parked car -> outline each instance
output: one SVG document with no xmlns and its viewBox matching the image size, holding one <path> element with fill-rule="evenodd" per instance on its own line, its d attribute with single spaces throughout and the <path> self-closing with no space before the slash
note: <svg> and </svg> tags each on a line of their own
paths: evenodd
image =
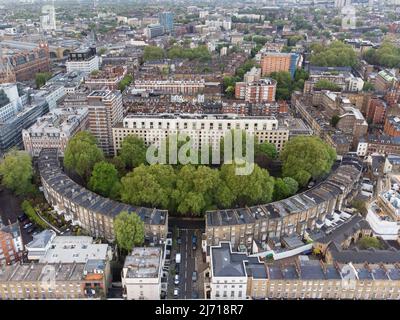
<svg viewBox="0 0 400 320">
<path fill-rule="evenodd" d="M 181 245 L 182 241 L 180 237 L 178 237 L 177 240 L 177 244 L 180 245 Z"/>
<path fill-rule="evenodd" d="M 176 264 L 179 264 L 181 261 L 181 254 L 179 253 L 177 253 L 175 259 Z"/>
<path fill-rule="evenodd" d="M 27 231 L 29 233 L 31 233 L 36 230 L 36 227 L 34 226 L 32 226 L 28 228 Z"/>
<path fill-rule="evenodd" d="M 192 299 L 198 299 L 199 297 L 199 295 L 197 291 L 192 291 Z"/>
<path fill-rule="evenodd" d="M 34 223 L 30 222 L 26 224 L 22 227 L 25 229 L 27 229 L 33 225 L 33 224 Z"/>
<path fill-rule="evenodd" d="M 197 249 L 197 238 L 194 234 L 192 237 L 192 249 L 195 250 Z"/>
<path fill-rule="evenodd" d="M 176 264 L 175 267 L 175 273 L 178 274 L 179 274 L 180 270 L 180 264 Z"/>
<path fill-rule="evenodd" d="M 195 282 L 197 281 L 197 271 L 193 271 L 192 276 L 192 281 Z"/>
<path fill-rule="evenodd" d="M 179 280 L 179 276 L 180 275 L 176 274 L 174 279 L 174 283 L 175 285 L 179 285 L 180 279 Z"/>
<path fill-rule="evenodd" d="M 27 219 L 28 218 L 26 214 L 24 213 L 22 214 L 17 217 L 18 221 L 22 222 L 23 221 Z"/>
<path fill-rule="evenodd" d="M 174 298 L 178 298 L 179 296 L 179 289 L 177 288 L 175 289 L 174 290 Z"/>
</svg>

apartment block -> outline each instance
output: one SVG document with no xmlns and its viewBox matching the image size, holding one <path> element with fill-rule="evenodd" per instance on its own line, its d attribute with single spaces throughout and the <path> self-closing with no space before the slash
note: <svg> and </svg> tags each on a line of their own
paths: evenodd
<svg viewBox="0 0 400 320">
<path fill-rule="evenodd" d="M 111 200 L 100 196 L 82 187 L 67 176 L 62 170 L 60 164 L 61 159 L 57 149 L 42 149 L 39 158 L 38 163 L 44 195 L 48 203 L 61 215 L 68 221 L 83 228 L 93 237 L 101 237 L 110 241 L 114 241 L 114 230 L 113 225 L 114 219 L 121 211 L 134 212 L 144 221 L 145 227 L 145 240 L 149 243 L 157 243 L 161 240 L 166 238 L 168 226 L 168 211 L 154 208 L 135 207 Z"/>
<path fill-rule="evenodd" d="M 276 87 L 277 83 L 274 79 L 269 78 L 267 79 L 259 79 L 261 80 L 245 83 L 247 82 L 237 82 L 235 86 L 235 98 L 245 100 L 245 102 L 252 103 L 268 103 L 275 102 Z"/>
<path fill-rule="evenodd" d="M 49 113 L 37 119 L 36 123 L 29 128 L 22 131 L 22 134 L 24 149 L 29 152 L 31 156 L 37 157 L 43 148 L 55 148 L 63 155 L 68 142 L 77 132 L 87 130 L 89 127 L 89 112 L 87 108 L 71 108 L 58 108 L 54 109 Z"/>
<path fill-rule="evenodd" d="M 112 135 L 112 127 L 119 123 L 123 120 L 123 113 L 122 96 L 120 91 L 100 90 L 96 90 L 87 95 L 87 104 L 89 111 L 89 129 L 96 139 L 99 147 L 108 155 L 112 155 L 114 151 Z"/>
<path fill-rule="evenodd" d="M 292 260 L 269 263 L 259 261 L 256 257 L 243 253 L 233 252 L 229 243 L 223 243 L 210 248 L 210 280 L 204 284 L 206 293 L 212 300 L 229 299 L 263 299 L 267 300 L 288 299 L 339 299 L 366 300 L 385 299 L 396 300 L 400 298 L 400 265 L 396 263 L 325 263 L 320 260 L 311 260 L 306 256 L 300 256 Z"/>
<path fill-rule="evenodd" d="M 357 188 L 357 182 L 361 175 L 362 166 L 359 158 L 352 155 L 344 155 L 340 165 L 326 180 L 315 187 L 286 199 L 267 204 L 243 208 L 236 208 L 211 211 L 207 211 L 205 216 L 206 224 L 206 237 L 207 245 L 217 245 L 222 241 L 229 241 L 235 249 L 240 247 L 251 250 L 254 241 L 262 243 L 266 243 L 269 239 L 279 239 L 286 235 L 298 234 L 302 236 L 309 230 L 318 229 L 329 215 L 342 208 L 345 204 L 350 202 Z"/>
<path fill-rule="evenodd" d="M 86 263 L 62 263 L 46 264 L 42 263 L 18 264 L 6 267 L 0 271 L 0 300 L 7 300 L 52 299 L 97 299 L 104 298 L 107 292 L 104 282 L 104 266 L 102 261 L 88 259 Z"/>
<path fill-rule="evenodd" d="M 132 91 L 143 91 L 164 93 L 173 94 L 191 95 L 196 94 L 203 93 L 205 89 L 206 85 L 204 79 L 200 80 L 176 80 L 172 79 L 162 80 L 158 80 L 136 79 L 131 87 Z"/>
<path fill-rule="evenodd" d="M 127 73 L 127 66 L 119 66 L 121 65 L 116 66 L 108 65 L 101 70 L 97 72 L 93 72 L 85 77 L 85 85 L 91 90 L 100 90 L 104 89 L 111 90 L 117 90 L 119 83 L 124 77 Z"/>
<path fill-rule="evenodd" d="M 392 116 L 387 118 L 386 117 L 384 128 L 384 133 L 389 136 L 394 137 L 400 137 L 400 118 L 396 116 Z"/>
<path fill-rule="evenodd" d="M 14 263 L 20 261 L 24 248 L 20 228 L 18 222 L 11 224 L 7 225 L 3 225 L 0 220 L 0 264 L 1 266 L 13 264 Z"/>
<path fill-rule="evenodd" d="M 267 52 L 261 57 L 261 62 L 262 76 L 269 76 L 271 73 L 276 72 L 285 71 L 290 72 L 292 79 L 298 66 L 300 60 L 300 56 L 298 54 L 294 53 L 269 52 Z"/>
<path fill-rule="evenodd" d="M 289 134 L 289 129 L 279 127 L 279 121 L 274 117 L 251 117 L 227 115 L 211 115 L 189 114 L 176 115 L 170 114 L 148 114 L 146 115 L 129 115 L 124 118 L 123 122 L 113 128 L 113 134 L 115 153 L 121 148 L 121 144 L 124 138 L 128 135 L 135 135 L 143 139 L 146 145 L 154 145 L 159 148 L 162 142 L 168 137 L 172 135 L 185 134 L 190 137 L 194 148 L 198 149 L 203 145 L 208 145 L 215 149 L 219 147 L 220 140 L 224 137 L 226 133 L 233 129 L 242 130 L 254 135 L 260 143 L 266 142 L 273 143 L 279 152 L 283 149 L 284 143 L 288 140 Z"/>
</svg>

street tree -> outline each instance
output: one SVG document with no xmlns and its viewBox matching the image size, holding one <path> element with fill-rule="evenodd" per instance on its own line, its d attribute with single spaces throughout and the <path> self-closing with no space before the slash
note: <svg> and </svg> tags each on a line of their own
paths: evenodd
<svg viewBox="0 0 400 320">
<path fill-rule="evenodd" d="M 134 212 L 129 213 L 126 211 L 122 211 L 115 217 L 114 222 L 114 227 L 115 237 L 118 247 L 127 253 L 132 250 L 134 246 L 139 246 L 143 244 L 145 232 L 144 231 L 144 223 L 138 215 Z"/>
</svg>

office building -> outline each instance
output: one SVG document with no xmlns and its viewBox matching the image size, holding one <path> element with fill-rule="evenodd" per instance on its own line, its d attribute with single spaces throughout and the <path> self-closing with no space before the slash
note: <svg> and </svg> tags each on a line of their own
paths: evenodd
<svg viewBox="0 0 400 320">
<path fill-rule="evenodd" d="M 159 19 L 158 17 L 159 24 L 163 27 L 165 32 L 167 33 L 171 33 L 174 29 L 174 14 L 171 12 L 163 12 L 159 14 Z"/>
<path fill-rule="evenodd" d="M 144 32 L 147 38 L 150 39 L 160 36 L 164 34 L 164 27 L 160 24 L 150 24 L 145 28 L 145 32 Z"/>
<path fill-rule="evenodd" d="M 100 60 L 96 53 L 96 48 L 90 47 L 92 48 L 86 48 L 77 50 L 69 53 L 69 58 L 66 63 L 66 67 L 67 73 L 74 71 L 81 71 L 89 75 L 91 72 L 99 70 L 100 64 Z"/>
<path fill-rule="evenodd" d="M 42 30 L 47 31 L 57 30 L 56 29 L 56 18 L 55 9 L 53 5 L 46 5 L 42 7 L 42 14 L 40 17 L 41 26 Z"/>
<path fill-rule="evenodd" d="M 68 142 L 77 132 L 87 130 L 89 127 L 89 112 L 87 108 L 74 108 L 71 107 L 67 108 L 57 108 L 52 110 L 47 114 L 37 119 L 36 123 L 27 129 L 22 131 L 22 135 L 24 148 L 32 156 L 37 157 L 43 148 L 55 148 L 63 155 Z"/>
<path fill-rule="evenodd" d="M 123 296 L 128 300 L 160 300 L 162 269 L 164 263 L 163 258 L 163 252 L 161 247 L 137 247 L 132 250 L 132 253 L 125 258 L 124 266 L 122 270 L 122 276 Z"/>
<path fill-rule="evenodd" d="M 18 89 L 16 84 L 3 84 L 0 88 L 4 91 L 7 96 L 6 103 L 0 109 L 0 155 L 2 155 L 13 147 L 23 147 L 22 130 L 28 128 L 34 124 L 37 118 L 41 117 L 49 111 L 49 107 L 46 99 L 40 96 L 36 96 L 29 92 L 25 92 Z"/>
</svg>

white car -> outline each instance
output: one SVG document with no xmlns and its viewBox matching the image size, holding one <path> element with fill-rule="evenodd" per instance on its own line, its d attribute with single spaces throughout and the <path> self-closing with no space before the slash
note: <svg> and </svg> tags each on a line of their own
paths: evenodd
<svg viewBox="0 0 400 320">
<path fill-rule="evenodd" d="M 179 289 L 175 288 L 177 289 L 174 289 L 174 298 L 178 298 L 179 296 Z"/>
<path fill-rule="evenodd" d="M 180 282 L 179 277 L 179 275 L 177 275 L 179 274 L 175 275 L 174 281 L 175 285 L 179 285 L 179 280 Z"/>
</svg>

